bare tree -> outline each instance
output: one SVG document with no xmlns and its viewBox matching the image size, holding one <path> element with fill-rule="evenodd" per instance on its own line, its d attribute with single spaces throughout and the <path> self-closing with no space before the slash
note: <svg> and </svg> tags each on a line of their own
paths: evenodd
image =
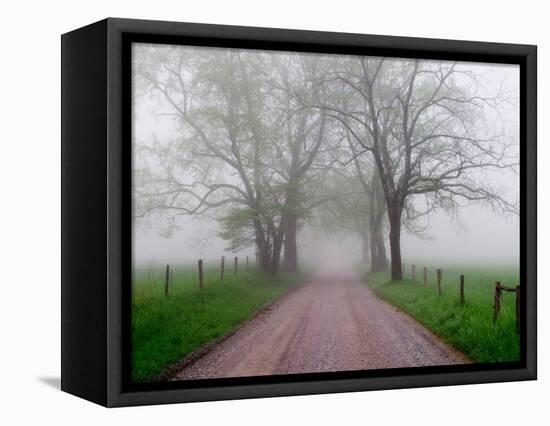
<svg viewBox="0 0 550 426">
<path fill-rule="evenodd" d="M 276 116 L 273 139 L 273 160 L 268 164 L 274 175 L 273 181 L 280 180 L 285 194 L 282 209 L 282 226 L 284 230 L 284 270 L 295 273 L 298 269 L 297 234 L 300 220 L 305 218 L 311 210 L 320 200 L 315 191 L 323 177 L 321 162 L 317 161 L 330 143 L 330 133 L 324 113 L 318 109 L 304 108 L 298 100 L 304 98 L 319 102 L 323 95 L 316 84 L 320 68 L 323 66 L 323 58 L 317 56 L 286 55 L 273 57 L 271 61 L 272 71 L 268 85 L 271 89 L 271 96 L 275 104 Z"/>
<path fill-rule="evenodd" d="M 231 239 L 231 248 L 236 249 L 253 241 L 257 248 L 261 267 L 266 271 L 277 272 L 283 236 L 277 204 L 272 194 L 264 194 L 264 184 L 268 179 L 264 174 L 263 156 L 270 147 L 270 130 L 261 118 L 266 107 L 261 85 L 262 71 L 262 58 L 257 55 L 234 51 L 224 52 L 196 49 L 192 50 L 175 47 L 158 47 L 141 56 L 143 62 L 136 65 L 136 81 L 149 93 L 153 93 L 165 108 L 165 115 L 174 117 L 178 129 L 178 138 L 168 143 L 145 146 L 149 162 L 155 162 L 154 167 L 145 167 L 137 173 L 137 195 L 135 216 L 142 217 L 157 212 L 167 215 L 173 224 L 178 215 L 198 215 L 214 211 L 223 223 L 222 234 Z"/>
<path fill-rule="evenodd" d="M 485 175 L 493 170 L 512 169 L 517 165 L 517 143 L 505 127 L 491 123 L 491 109 L 496 112 L 503 98 L 499 92 L 489 96 L 480 79 L 467 66 L 449 62 L 389 59 L 365 57 L 337 57 L 263 53 L 246 51 L 158 46 L 153 49 L 137 45 L 143 52 L 135 57 L 135 95 L 154 102 L 159 115 L 172 117 L 176 129 L 171 139 L 157 135 L 136 144 L 135 199 L 135 217 L 163 215 L 167 233 L 174 229 L 179 215 L 202 215 L 216 218 L 221 224 L 220 236 L 229 242 L 232 250 L 255 244 L 261 266 L 265 271 L 277 272 L 284 251 L 284 269 L 296 272 L 298 263 L 297 232 L 314 207 L 335 198 L 324 189 L 327 175 L 339 166 L 352 174 L 367 201 L 362 210 L 368 219 L 369 249 L 374 270 L 384 269 L 387 263 L 383 234 L 387 217 L 393 280 L 401 280 L 401 227 L 415 230 L 416 219 L 436 208 L 456 209 L 465 202 L 484 201 L 500 213 L 517 212 L 517 203 L 506 199 L 503 192 L 489 183 Z"/>
<path fill-rule="evenodd" d="M 342 68 L 326 75 L 322 84 L 329 84 L 340 90 L 344 88 L 356 98 L 349 108 L 342 108 L 341 103 L 333 102 L 318 106 L 343 125 L 350 134 L 359 152 L 367 151 L 373 156 L 384 194 L 390 227 L 391 275 L 393 280 L 402 280 L 402 266 L 400 240 L 404 212 L 411 207 L 412 198 L 421 195 L 426 198 L 428 210 L 438 207 L 456 207 L 462 200 L 486 202 L 497 211 L 505 213 L 518 213 L 517 203 L 508 200 L 482 176 L 485 171 L 512 168 L 518 165 L 515 139 L 506 136 L 506 131 L 490 123 L 485 109 L 498 106 L 502 98 L 499 93 L 492 96 L 482 95 L 483 89 L 477 76 L 465 68 L 449 62 L 409 60 L 389 60 L 382 58 L 359 57 L 345 61 Z"/>
<path fill-rule="evenodd" d="M 325 191 L 333 196 L 332 198 L 315 211 L 315 223 L 325 232 L 342 236 L 348 235 L 359 239 L 361 243 L 361 260 L 364 265 L 371 263 L 370 270 L 374 272 L 379 270 L 377 252 L 375 247 L 371 257 L 371 247 L 373 243 L 370 233 L 371 226 L 369 210 L 372 206 L 369 199 L 356 175 L 345 173 L 334 173 L 325 181 Z M 342 188 L 346 188 L 346 192 L 342 192 Z"/>
<path fill-rule="evenodd" d="M 371 272 L 387 271 L 388 267 L 388 263 L 383 234 L 386 215 L 386 208 L 383 196 L 383 192 L 377 170 L 372 164 L 368 165 L 364 160 L 368 160 L 368 155 L 359 156 L 355 148 L 348 131 L 345 133 L 352 151 L 355 174 L 359 182 L 363 191 L 363 197 L 366 201 L 368 208 L 363 210 L 368 218 L 368 226 L 370 238 L 371 268 Z"/>
<path fill-rule="evenodd" d="M 329 228 L 334 228 L 357 234 L 361 237 L 363 248 L 363 260 L 366 261 L 366 254 L 370 253 L 370 272 L 377 272 L 387 270 L 388 266 L 384 237 L 384 230 L 387 222 L 386 207 L 379 177 L 372 159 L 365 150 L 358 152 L 348 132 L 343 128 L 341 141 L 343 142 L 338 148 L 332 150 L 334 159 L 330 162 L 332 176 L 325 185 L 327 191 L 334 194 L 334 198 L 321 208 L 321 216 L 325 218 L 322 223 Z"/>
</svg>

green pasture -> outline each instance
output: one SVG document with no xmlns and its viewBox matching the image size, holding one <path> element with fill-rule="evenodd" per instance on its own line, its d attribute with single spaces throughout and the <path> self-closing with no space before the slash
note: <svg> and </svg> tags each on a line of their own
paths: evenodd
<svg viewBox="0 0 550 426">
<path fill-rule="evenodd" d="M 499 280 L 503 285 L 513 287 L 519 284 L 519 269 L 512 267 L 487 267 L 428 265 L 428 286 L 423 285 L 423 265 L 419 262 L 416 267 L 416 281 L 412 280 L 411 266 L 408 265 L 403 282 L 390 282 L 388 275 L 384 273 L 366 274 L 366 281 L 379 297 L 391 303 L 410 315 L 447 342 L 464 353 L 474 362 L 502 362 L 519 360 L 520 354 L 519 336 L 516 331 L 515 300 L 515 293 L 503 293 L 501 312 L 495 324 L 493 323 L 494 283 Z M 465 304 L 460 303 L 459 283 L 461 274 L 465 276 L 464 283 Z M 438 295 L 436 268 L 442 268 L 442 294 Z"/>
<path fill-rule="evenodd" d="M 166 366 L 177 361 L 206 343 L 230 331 L 254 312 L 302 280 L 301 276 L 281 273 L 275 276 L 259 272 L 252 267 L 248 273 L 243 266 L 235 276 L 232 263 L 227 263 L 223 282 L 220 278 L 219 264 L 204 264 L 203 289 L 198 287 L 198 271 L 195 265 L 171 265 L 171 275 L 169 283 L 169 296 L 165 297 L 165 266 L 152 268 L 144 267 L 134 269 L 132 299 L 132 377 L 134 381 L 145 381 L 160 373 Z"/>
</svg>

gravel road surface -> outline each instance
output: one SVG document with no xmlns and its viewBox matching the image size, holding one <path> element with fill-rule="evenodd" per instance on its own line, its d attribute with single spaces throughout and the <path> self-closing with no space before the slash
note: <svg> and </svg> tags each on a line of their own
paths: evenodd
<svg viewBox="0 0 550 426">
<path fill-rule="evenodd" d="M 340 371 L 458 364 L 469 363 L 468 359 L 461 353 L 447 345 L 406 314 L 376 297 L 357 276 L 320 276 L 288 293 L 252 320 L 246 323 L 232 335 L 198 360 L 177 373 L 174 380 Z"/>
</svg>

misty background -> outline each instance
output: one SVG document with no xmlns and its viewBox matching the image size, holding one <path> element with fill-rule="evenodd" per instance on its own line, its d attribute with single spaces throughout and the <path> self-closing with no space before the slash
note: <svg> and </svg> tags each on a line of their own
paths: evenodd
<svg viewBox="0 0 550 426">
<path fill-rule="evenodd" d="M 488 206 L 474 203 L 451 214 L 439 209 L 420 219 L 420 223 L 430 227 L 422 236 L 415 235 L 403 228 L 401 238 L 403 261 L 422 260 L 428 263 L 435 262 L 479 264 L 483 263 L 519 265 L 519 217 L 514 215 L 498 215 Z M 192 263 L 199 259 L 217 261 L 221 255 L 230 256 L 234 255 L 255 257 L 255 246 L 235 252 L 227 251 L 228 243 L 217 236 L 218 224 L 212 215 L 190 216 L 181 216 L 176 219 L 175 230 L 168 236 L 165 231 L 166 226 L 165 219 L 160 215 L 153 215 L 143 222 L 134 223 L 133 256 L 135 264 L 164 263 Z M 333 233 L 326 234 L 320 226 L 307 224 L 298 233 L 299 261 L 327 269 L 350 268 L 361 261 L 361 239 L 349 235 Z M 153 139 L 161 145 L 177 136 L 178 128 L 174 118 L 168 114 L 166 104 L 151 96 L 137 96 L 133 96 L 133 147 Z M 501 105 L 494 118 L 509 123 L 511 129 L 516 132 L 519 127 L 518 105 L 514 102 L 519 99 L 519 67 L 509 65 L 460 63 L 464 69 L 474 69 L 485 77 L 487 92 L 498 86 L 507 93 L 512 102 Z M 486 173 L 486 177 L 491 183 L 504 189 L 505 194 L 513 199 L 519 199 L 519 175 L 509 170 Z M 215 49 L 182 46 L 181 49 Z M 270 55 L 288 55 L 280 52 L 269 52 Z M 134 49 L 134 56 L 142 51 Z M 156 49 L 153 44 L 149 49 Z"/>
</svg>

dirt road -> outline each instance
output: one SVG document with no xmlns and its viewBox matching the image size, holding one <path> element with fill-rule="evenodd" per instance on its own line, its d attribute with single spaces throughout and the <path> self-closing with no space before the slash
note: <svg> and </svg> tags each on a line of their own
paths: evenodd
<svg viewBox="0 0 550 426">
<path fill-rule="evenodd" d="M 204 356 L 178 373 L 175 380 L 318 372 L 458 364 L 469 362 L 462 354 L 447 345 L 411 318 L 390 305 L 378 299 L 366 285 L 354 276 L 327 276 L 312 279 L 310 282 L 286 295 Z"/>
</svg>

